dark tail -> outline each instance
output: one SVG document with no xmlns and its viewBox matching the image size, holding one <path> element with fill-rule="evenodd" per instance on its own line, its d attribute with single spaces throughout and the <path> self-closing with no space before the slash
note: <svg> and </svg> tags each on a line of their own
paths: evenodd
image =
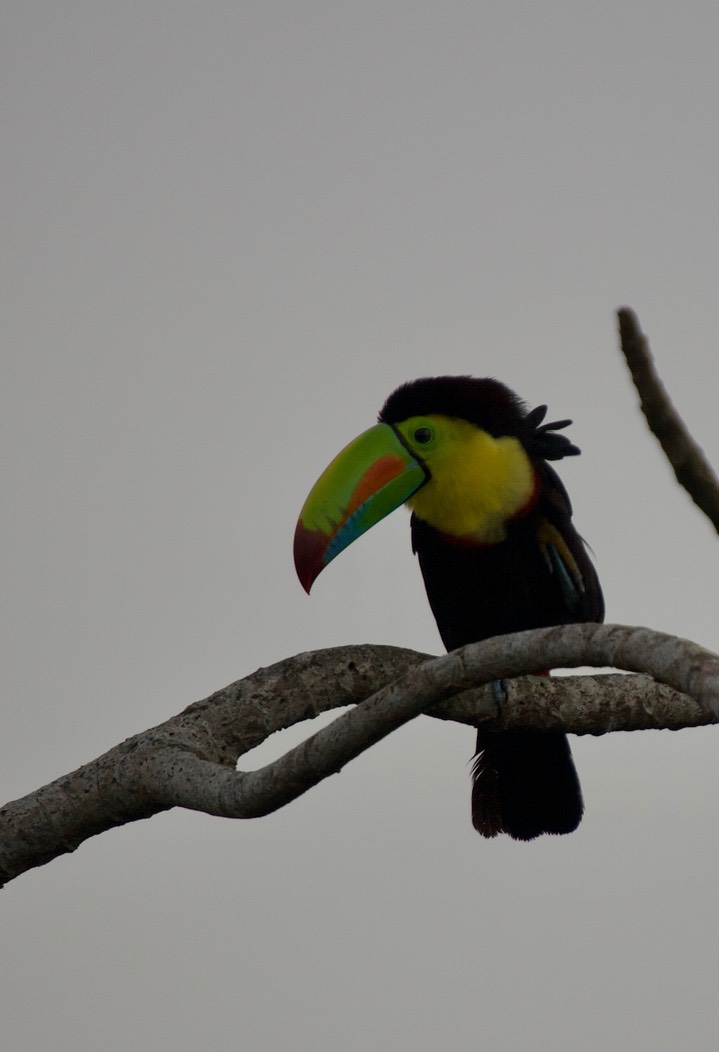
<svg viewBox="0 0 719 1052">
<path fill-rule="evenodd" d="M 491 732 L 479 730 L 477 741 L 477 753 L 473 767 L 472 813 L 473 825 L 482 836 L 492 837 L 504 832 L 516 840 L 531 840 L 544 833 L 561 834 L 573 832 L 581 821 L 583 806 L 580 786 L 566 735 L 560 732 Z"/>
</svg>

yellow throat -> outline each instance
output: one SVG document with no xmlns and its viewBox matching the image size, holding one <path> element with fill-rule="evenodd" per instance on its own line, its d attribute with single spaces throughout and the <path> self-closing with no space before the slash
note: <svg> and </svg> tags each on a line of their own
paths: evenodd
<svg viewBox="0 0 719 1052">
<path fill-rule="evenodd" d="M 496 543 L 506 538 L 506 523 L 531 505 L 536 493 L 536 475 L 530 460 L 520 441 L 511 435 L 495 438 L 471 423 L 455 418 L 437 415 L 413 418 L 396 426 L 427 465 L 432 478 L 408 500 L 407 504 L 417 516 L 445 534 L 482 543 Z M 412 440 L 418 429 L 424 425 L 431 427 L 433 438 L 425 447 Z"/>
</svg>

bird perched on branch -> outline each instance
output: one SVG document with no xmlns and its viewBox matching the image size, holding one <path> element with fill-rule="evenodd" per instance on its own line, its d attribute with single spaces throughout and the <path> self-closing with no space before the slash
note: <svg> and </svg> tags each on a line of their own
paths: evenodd
<svg viewBox="0 0 719 1052">
<path fill-rule="evenodd" d="M 517 395 L 496 379 L 449 376 L 419 379 L 401 386 L 386 400 L 376 424 L 349 444 L 320 476 L 302 508 L 295 534 L 294 551 L 297 574 L 307 592 L 322 569 L 340 552 L 403 502 L 410 507 L 412 546 L 419 559 L 429 602 L 447 650 L 490 637 L 536 627 L 603 620 L 603 598 L 597 575 L 572 521 L 572 508 L 564 486 L 549 462 L 581 452 L 561 431 L 572 421 L 545 422 L 546 405 L 529 410 Z M 486 838 L 505 832 L 517 840 L 530 840 L 544 833 L 569 833 L 578 827 L 583 811 L 581 791 L 566 735 L 560 732 L 490 731 L 479 728 L 473 774 L 472 815 L 474 827 Z"/>
</svg>

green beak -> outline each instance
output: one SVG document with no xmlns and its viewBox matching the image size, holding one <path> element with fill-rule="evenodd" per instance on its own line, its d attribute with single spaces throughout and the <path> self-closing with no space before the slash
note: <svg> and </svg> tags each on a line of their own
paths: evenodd
<svg viewBox="0 0 719 1052">
<path fill-rule="evenodd" d="M 395 429 L 387 424 L 377 424 L 352 441 L 331 463 L 316 482 L 302 508 L 295 532 L 294 545 L 295 567 L 301 583 L 308 593 L 314 581 L 324 567 L 355 540 L 404 502 L 430 478 L 427 468 L 406 446 Z"/>
</svg>

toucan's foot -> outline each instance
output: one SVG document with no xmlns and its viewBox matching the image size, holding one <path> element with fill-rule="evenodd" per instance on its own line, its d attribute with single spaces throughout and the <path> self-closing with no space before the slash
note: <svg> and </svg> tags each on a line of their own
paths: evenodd
<svg viewBox="0 0 719 1052">
<path fill-rule="evenodd" d="M 491 686 L 494 700 L 498 708 L 501 710 L 508 698 L 508 694 L 505 679 L 499 679 L 492 681 Z"/>
</svg>

